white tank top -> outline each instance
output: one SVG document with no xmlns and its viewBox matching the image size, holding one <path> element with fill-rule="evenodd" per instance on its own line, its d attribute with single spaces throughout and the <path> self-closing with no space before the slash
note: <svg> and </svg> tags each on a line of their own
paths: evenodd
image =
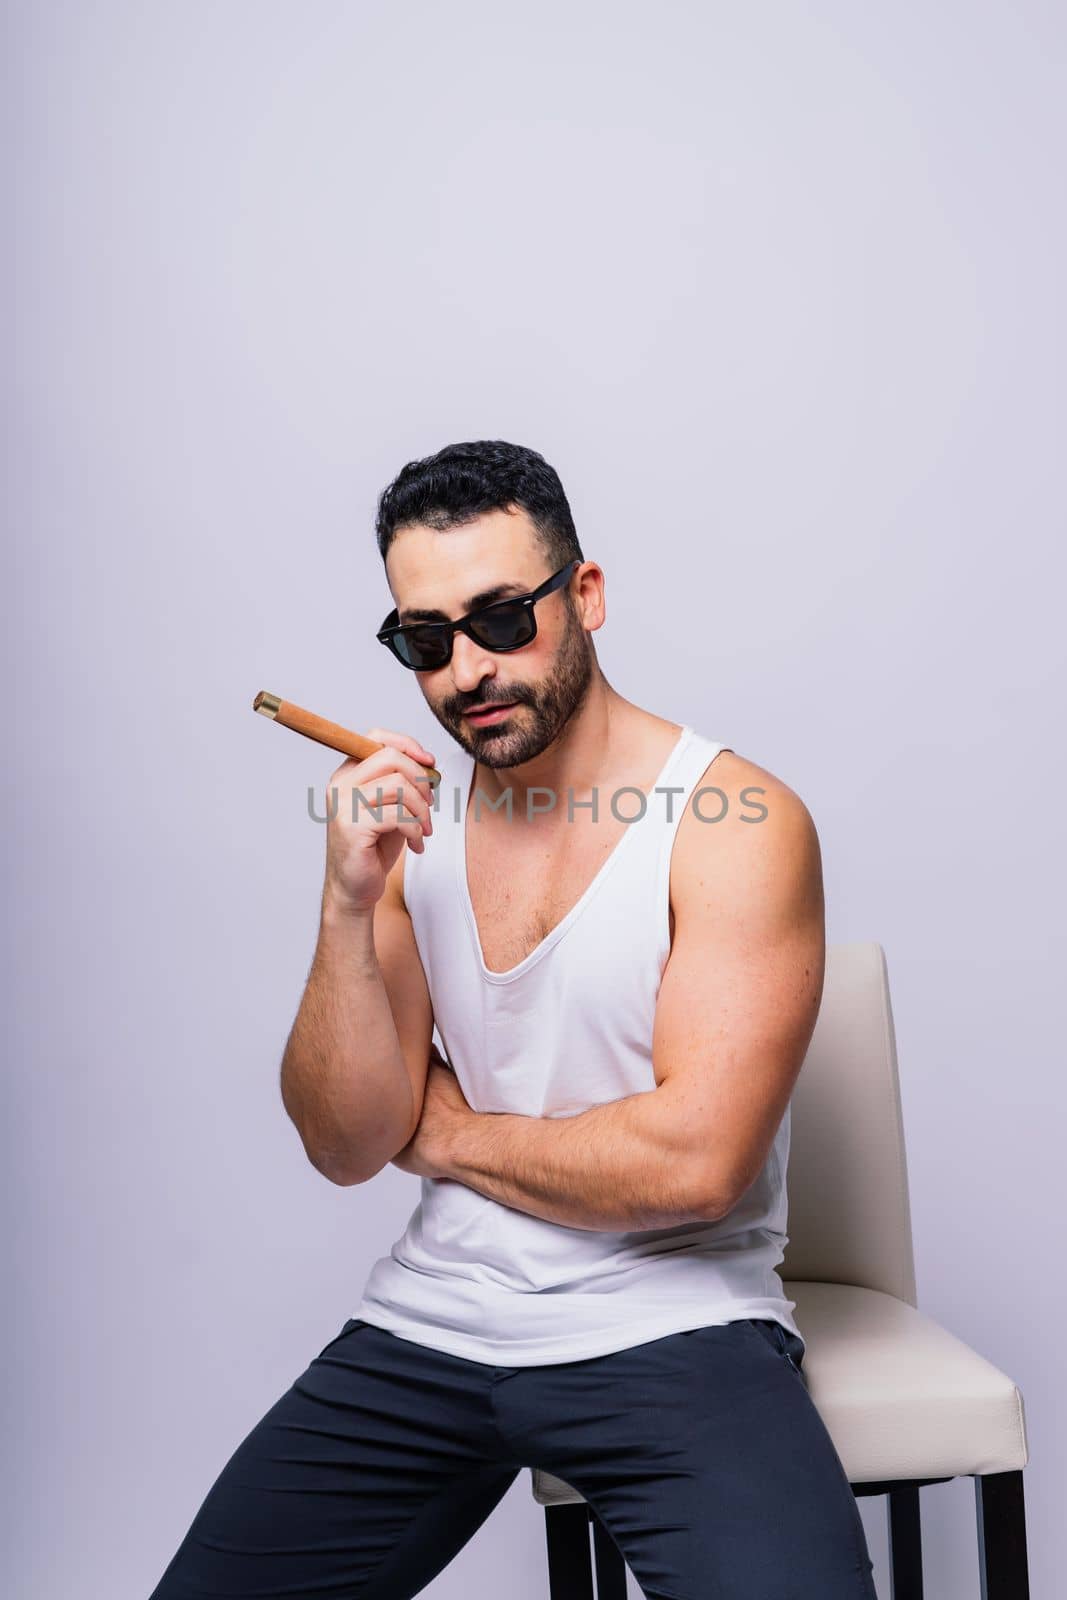
<svg viewBox="0 0 1067 1600">
<path fill-rule="evenodd" d="M 698 789 L 715 781 L 707 769 L 724 747 L 684 726 L 641 811 L 636 790 L 606 797 L 614 815 L 633 817 L 576 905 L 523 960 L 503 973 L 485 967 L 466 874 L 466 811 L 477 763 L 458 746 L 435 794 L 434 829 L 422 854 L 405 853 L 404 891 L 443 1049 L 473 1110 L 561 1118 L 656 1086 L 651 1057 L 657 990 L 670 953 L 669 871 L 676 828 Z M 372 1268 L 356 1316 L 402 1337 L 466 1359 L 503 1367 L 556 1363 L 606 1354 L 680 1331 L 749 1317 L 772 1318 L 800 1337 L 777 1268 L 785 1253 L 790 1112 L 787 1108 L 761 1173 L 726 1218 L 637 1231 L 610 1231 L 562 1225 L 502 1204 L 453 1179 L 421 1180 L 421 1199 L 401 1237 Z M 713 793 L 696 799 L 697 817 L 713 820 L 723 801 Z"/>
</svg>

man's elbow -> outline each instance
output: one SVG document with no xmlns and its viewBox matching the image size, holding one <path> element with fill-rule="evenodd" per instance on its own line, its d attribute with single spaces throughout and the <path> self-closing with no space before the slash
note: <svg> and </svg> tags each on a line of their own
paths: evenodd
<svg viewBox="0 0 1067 1600">
<path fill-rule="evenodd" d="M 732 1211 L 744 1189 L 729 1181 L 721 1171 L 709 1172 L 706 1160 L 699 1158 L 693 1162 L 692 1207 L 694 1220 L 718 1222 Z"/>
<path fill-rule="evenodd" d="M 299 1119 L 290 1114 L 309 1163 L 330 1182 L 341 1187 L 350 1187 L 367 1182 L 387 1166 L 410 1139 L 410 1134 L 389 1126 L 382 1120 L 353 1137 L 347 1136 L 336 1126 L 311 1126 L 307 1118 Z"/>
<path fill-rule="evenodd" d="M 333 1184 L 340 1187 L 349 1187 L 366 1182 L 375 1173 L 356 1171 L 348 1164 L 333 1156 L 309 1155 L 308 1159 L 317 1172 Z"/>
<path fill-rule="evenodd" d="M 305 1153 L 310 1163 L 325 1179 L 339 1187 L 351 1187 L 365 1183 L 377 1175 L 392 1159 L 392 1155 L 379 1152 L 355 1151 L 349 1148 L 310 1146 L 305 1142 Z"/>
</svg>

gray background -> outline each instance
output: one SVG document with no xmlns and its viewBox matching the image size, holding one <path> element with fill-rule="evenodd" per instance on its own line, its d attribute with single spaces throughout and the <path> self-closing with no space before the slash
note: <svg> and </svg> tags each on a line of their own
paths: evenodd
<svg viewBox="0 0 1067 1600">
<path fill-rule="evenodd" d="M 264 687 L 352 725 L 411 729 L 447 764 L 448 739 L 372 635 L 391 604 L 371 533 L 376 494 L 405 461 L 456 440 L 497 436 L 539 448 L 562 474 L 585 549 L 607 572 L 608 621 L 596 641 L 617 690 L 764 763 L 806 798 L 824 842 L 831 940 L 880 939 L 894 983 L 921 1306 L 1015 1378 L 1026 1400 L 1033 1463 L 1026 1471 L 1034 1597 L 1052 1597 L 1064 1493 L 1062 907 L 1063 478 L 1065 22 L 1053 4 L 567 5 L 117 4 L 7 6 L 4 96 L 11 331 L 6 597 L 8 1005 L 5 1590 L 22 1597 L 147 1595 L 228 1453 L 341 1324 L 418 1198 L 416 1180 L 391 1168 L 362 1189 L 331 1188 L 308 1164 L 279 1100 L 277 1066 L 314 949 L 324 841 L 304 802 L 337 762 L 250 712 Z M 502 1566 L 515 1600 L 547 1595 L 543 1521 L 524 1473 L 484 1529 L 431 1588 L 436 1600 L 497 1591 Z M 971 1481 L 965 1479 L 924 1494 L 929 1592 L 953 1600 L 978 1595 Z M 881 1501 L 862 1503 L 882 1595 L 889 1595 Z"/>
</svg>

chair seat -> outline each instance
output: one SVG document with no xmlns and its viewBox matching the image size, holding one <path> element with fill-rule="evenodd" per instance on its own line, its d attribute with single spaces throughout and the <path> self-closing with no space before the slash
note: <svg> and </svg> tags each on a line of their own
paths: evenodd
<svg viewBox="0 0 1067 1600">
<path fill-rule="evenodd" d="M 1021 1469 L 1028 1461 L 1023 1399 L 1012 1380 L 961 1340 L 906 1302 L 878 1290 L 829 1283 L 786 1281 L 785 1295 L 796 1302 L 795 1321 L 806 1341 L 803 1371 L 808 1390 L 826 1425 L 848 1477 L 852 1484 L 989 1474 Z M 542 1506 L 580 1502 L 583 1497 L 558 1477 L 533 1468 L 533 1495 Z"/>
</svg>

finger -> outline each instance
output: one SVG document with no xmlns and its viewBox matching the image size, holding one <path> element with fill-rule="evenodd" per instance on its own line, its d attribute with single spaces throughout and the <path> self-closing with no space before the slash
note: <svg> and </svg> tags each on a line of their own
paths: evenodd
<svg viewBox="0 0 1067 1600">
<path fill-rule="evenodd" d="M 403 750 L 417 760 L 426 764 L 434 764 L 434 754 L 412 736 L 400 732 L 375 727 L 367 730 L 367 736 L 387 745 Z"/>
<path fill-rule="evenodd" d="M 417 758 L 392 745 L 384 745 L 362 760 L 349 756 L 331 777 L 329 784 L 350 782 L 359 773 L 358 785 L 362 788 L 395 778 L 398 774 L 428 798 L 433 794 L 433 785 L 424 767 Z"/>
<path fill-rule="evenodd" d="M 420 787 L 404 774 L 391 773 L 380 779 L 365 779 L 353 792 L 360 797 L 359 805 L 376 808 L 388 802 L 406 806 L 411 813 L 419 819 L 426 833 L 433 833 L 433 820 L 428 796 L 424 795 Z"/>
</svg>

